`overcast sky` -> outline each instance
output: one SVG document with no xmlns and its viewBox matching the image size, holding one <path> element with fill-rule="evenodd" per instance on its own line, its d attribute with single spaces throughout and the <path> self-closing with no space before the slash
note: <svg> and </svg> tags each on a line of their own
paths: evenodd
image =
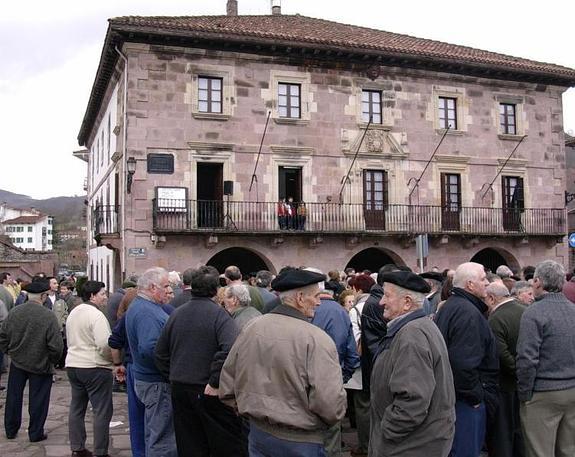
<svg viewBox="0 0 575 457">
<path fill-rule="evenodd" d="M 227 0 L 98 0 L 94 1 L 30 0 L 26 1 L 1 1 L 0 6 L 0 128 L 1 137 L 0 189 L 41 198 L 65 195 L 81 195 L 86 169 L 85 163 L 73 157 L 72 151 L 80 149 L 76 140 L 92 86 L 107 28 L 107 18 L 126 15 L 180 15 L 225 14 Z M 355 0 L 350 2 L 331 0 L 282 0 L 283 14 L 299 14 L 465 45 L 575 68 L 575 53 L 573 33 L 574 1 L 549 0 L 530 5 L 521 0 L 485 0 L 481 2 L 410 0 L 391 2 L 380 0 Z M 575 89 L 571 89 L 564 94 L 564 125 L 567 132 L 575 133 Z M 270 14 L 271 0 L 239 0 L 239 14 Z"/>
</svg>

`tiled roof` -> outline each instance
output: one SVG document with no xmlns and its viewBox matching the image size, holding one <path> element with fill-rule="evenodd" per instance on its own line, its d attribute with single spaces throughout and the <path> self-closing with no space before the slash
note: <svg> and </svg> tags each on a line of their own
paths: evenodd
<svg viewBox="0 0 575 457">
<path fill-rule="evenodd" d="M 4 221 L 2 223 L 7 225 L 20 224 L 34 224 L 39 221 L 45 218 L 47 216 L 41 215 L 39 216 L 22 216 L 12 219 Z"/>
<path fill-rule="evenodd" d="M 289 49 L 306 49 L 311 51 L 306 56 L 314 56 L 316 52 L 329 53 L 331 59 L 350 60 L 350 55 L 367 57 L 366 64 L 370 61 L 390 65 L 432 69 L 494 78 L 571 86 L 575 86 L 575 69 L 437 41 L 297 15 L 282 15 L 250 16 L 229 16 L 143 17 L 137 16 L 117 17 L 109 20 L 109 27 L 89 102 L 78 137 L 79 145 L 84 146 L 94 123 L 118 57 L 114 47 L 120 48 L 123 42 L 165 43 L 184 46 L 213 46 L 231 50 L 244 45 L 247 52 L 269 52 L 270 47 L 280 53 Z"/>
<path fill-rule="evenodd" d="M 111 27 L 126 26 L 136 28 L 152 29 L 156 33 L 177 35 L 190 32 L 233 35 L 240 37 L 301 44 L 305 43 L 330 46 L 345 49 L 386 52 L 402 55 L 417 55 L 429 58 L 443 58 L 462 62 L 498 66 L 506 66 L 513 69 L 560 74 L 575 79 L 575 69 L 560 66 L 437 41 L 363 27 L 297 15 L 241 16 L 145 17 L 133 16 L 114 18 L 110 20 Z"/>
</svg>

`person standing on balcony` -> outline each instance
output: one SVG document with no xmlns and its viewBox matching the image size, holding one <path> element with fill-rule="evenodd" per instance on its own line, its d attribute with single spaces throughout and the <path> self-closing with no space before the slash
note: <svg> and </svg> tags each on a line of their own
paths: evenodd
<svg viewBox="0 0 575 457">
<path fill-rule="evenodd" d="M 285 202 L 286 220 L 286 226 L 288 230 L 293 230 L 295 227 L 295 215 L 296 209 L 294 205 L 293 198 L 294 197 L 288 197 L 286 204 Z"/>
<path fill-rule="evenodd" d="M 287 227 L 287 212 L 285 200 L 280 198 L 277 204 L 277 212 L 278 222 L 280 230 L 285 230 Z"/>
<path fill-rule="evenodd" d="M 305 229 L 306 220 L 307 216 L 307 211 L 306 207 L 305 202 L 300 202 L 297 207 L 297 215 L 296 220 L 297 218 L 297 224 L 296 229 L 302 231 L 306 230 Z"/>
<path fill-rule="evenodd" d="M 448 350 L 454 380 L 456 396 L 456 415 L 455 434 L 451 455 L 459 457 L 476 457 L 480 455 L 484 440 L 487 420 L 495 413 L 498 399 L 498 385 L 499 363 L 496 342 L 486 318 L 487 307 L 484 302 L 488 281 L 483 266 L 477 263 L 469 262 L 459 265 L 455 271 L 452 294 L 440 308 L 436 315 L 435 321 L 444 337 Z"/>
<path fill-rule="evenodd" d="M 520 414 L 528 457 L 571 456 L 575 453 L 575 345 L 573 334 L 575 326 L 575 305 L 567 299 L 561 291 L 565 280 L 565 272 L 563 266 L 551 259 L 537 264 L 533 279 L 535 302 L 526 309 L 521 318 L 517 348 L 516 368 L 517 372 L 517 390 L 520 403 Z"/>
</svg>

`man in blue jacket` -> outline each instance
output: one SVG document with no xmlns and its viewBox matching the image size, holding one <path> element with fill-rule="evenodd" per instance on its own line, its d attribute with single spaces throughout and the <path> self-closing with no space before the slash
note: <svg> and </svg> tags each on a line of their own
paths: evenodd
<svg viewBox="0 0 575 457">
<path fill-rule="evenodd" d="M 436 314 L 436 322 L 446 342 L 455 385 L 456 399 L 456 420 L 454 441 L 450 456 L 463 457 L 479 457 L 484 440 L 487 420 L 497 409 L 499 363 L 495 339 L 486 319 L 487 306 L 483 301 L 486 297 L 486 288 L 489 283 L 482 265 L 470 262 L 460 265 L 456 270 L 453 282 L 453 293 Z"/>
<path fill-rule="evenodd" d="M 145 431 L 145 445 L 147 457 L 177 457 L 177 453 L 172 415 L 172 408 L 170 384 L 157 368 L 154 362 L 154 354 L 157 341 L 168 319 L 168 315 L 162 308 L 161 304 L 166 302 L 166 292 L 169 287 L 168 272 L 162 268 L 150 268 L 138 279 L 138 295 L 131 304 L 126 315 L 126 330 L 133 363 L 135 391 L 137 396 L 145 407 L 144 425 Z"/>
</svg>

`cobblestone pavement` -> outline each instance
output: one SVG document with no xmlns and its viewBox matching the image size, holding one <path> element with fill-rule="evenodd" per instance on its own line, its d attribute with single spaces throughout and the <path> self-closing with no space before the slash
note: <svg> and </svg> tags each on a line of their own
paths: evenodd
<svg viewBox="0 0 575 457">
<path fill-rule="evenodd" d="M 45 428 L 48 439 L 40 443 L 30 443 L 27 436 L 28 414 L 27 410 L 28 400 L 28 393 L 26 388 L 23 412 L 23 424 L 18 436 L 13 440 L 6 439 L 4 428 L 4 409 L 6 390 L 0 392 L 0 457 L 58 457 L 71 455 L 68 437 L 68 407 L 70 395 L 70 389 L 65 371 L 57 371 L 57 379 L 52 388 L 49 413 Z M 113 393 L 114 411 L 110 431 L 111 436 L 109 454 L 114 457 L 127 457 L 131 456 L 129 436 L 129 427 L 127 411 L 127 395 L 122 393 Z M 346 449 L 357 444 L 355 430 L 350 429 L 347 420 L 343 432 L 343 439 L 346 443 Z M 86 414 L 87 448 L 93 450 L 92 417 L 90 411 Z M 2 374 L 2 385 L 6 385 L 8 374 Z M 342 457 L 350 457 L 350 452 L 342 452 Z"/>
</svg>

